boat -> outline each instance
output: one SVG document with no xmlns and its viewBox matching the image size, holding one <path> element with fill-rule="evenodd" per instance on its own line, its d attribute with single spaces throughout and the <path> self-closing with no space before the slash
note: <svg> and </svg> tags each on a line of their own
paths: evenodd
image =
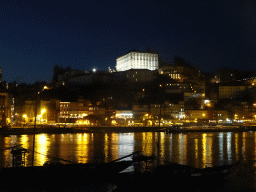
<svg viewBox="0 0 256 192">
<path fill-rule="evenodd" d="M 87 163 L 83 164 L 79 163 L 75 164 L 50 163 L 46 163 L 42 166 L 16 167 L 0 168 L 1 182 L 1 191 L 17 191 L 17 185 L 19 190 L 19 191 L 26 190 L 46 191 L 59 190 L 73 189 L 78 187 L 83 188 L 104 186 L 108 184 L 113 184 L 113 178 L 115 178 L 117 173 L 118 173 L 129 167 L 134 161 L 119 161 L 124 158 L 121 158 L 114 161 L 107 163 Z M 134 154 L 130 154 L 129 156 Z"/>
<path fill-rule="evenodd" d="M 119 173 L 119 180 L 117 180 L 115 184 L 122 192 L 122 189 L 127 189 L 127 191 L 131 190 L 138 189 L 138 191 L 144 190 L 145 191 L 158 191 L 162 189 L 164 190 L 172 185 L 172 189 L 179 188 L 179 190 L 198 191 L 204 191 L 209 190 L 209 186 L 216 191 L 224 185 L 226 176 L 239 164 L 239 162 L 231 165 L 224 165 L 212 167 L 208 167 L 201 169 L 192 167 L 187 165 L 183 165 L 174 163 L 170 163 L 167 165 L 158 166 L 150 172 Z M 129 183 L 129 185 L 126 184 Z"/>
</svg>

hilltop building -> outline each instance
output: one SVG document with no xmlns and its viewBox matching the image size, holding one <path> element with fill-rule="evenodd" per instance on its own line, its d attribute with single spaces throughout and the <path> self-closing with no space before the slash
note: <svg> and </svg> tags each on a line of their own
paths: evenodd
<svg viewBox="0 0 256 192">
<path fill-rule="evenodd" d="M 159 66 L 158 59 L 158 55 L 157 53 L 145 52 L 139 52 L 133 51 L 129 53 L 119 57 L 116 60 L 116 70 L 117 72 L 130 70 L 131 69 L 141 69 L 154 70 L 158 70 Z"/>
</svg>

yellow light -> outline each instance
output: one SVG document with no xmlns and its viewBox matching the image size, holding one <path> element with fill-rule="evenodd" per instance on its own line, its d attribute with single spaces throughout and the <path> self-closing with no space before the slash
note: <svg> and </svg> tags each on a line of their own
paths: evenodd
<svg viewBox="0 0 256 192">
<path fill-rule="evenodd" d="M 48 89 L 48 87 L 46 86 L 44 86 L 44 89 Z"/>
<path fill-rule="evenodd" d="M 41 110 L 41 114 L 45 113 L 45 111 L 47 110 L 43 109 Z"/>
<path fill-rule="evenodd" d="M 204 116 L 205 116 L 205 114 L 201 114 Z"/>
<path fill-rule="evenodd" d="M 27 118 L 27 115 L 23 115 L 24 118 Z"/>
</svg>

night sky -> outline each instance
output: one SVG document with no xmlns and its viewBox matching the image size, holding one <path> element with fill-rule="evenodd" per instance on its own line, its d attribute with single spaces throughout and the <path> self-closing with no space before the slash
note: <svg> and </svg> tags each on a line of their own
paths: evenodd
<svg viewBox="0 0 256 192">
<path fill-rule="evenodd" d="M 134 49 L 144 51 L 149 45 L 153 51 L 158 51 L 159 55 L 163 60 L 172 63 L 174 56 L 179 56 L 204 72 L 212 72 L 216 69 L 221 67 L 245 70 L 255 70 L 256 25 L 255 0 L 242 1 L 238 0 L 179 0 L 175 1 L 153 0 L 93 0 L 66 0 L 62 1 L 48 0 L 31 0 L 27 1 L 21 0 L 0 0 L 0 66 L 2 70 L 4 80 L 8 82 L 15 81 L 29 83 L 40 81 L 50 82 L 53 75 L 53 67 L 57 64 L 65 68 L 69 66 L 74 69 L 91 71 L 94 67 L 98 69 L 107 71 L 109 66 L 115 70 L 116 58 Z"/>
</svg>

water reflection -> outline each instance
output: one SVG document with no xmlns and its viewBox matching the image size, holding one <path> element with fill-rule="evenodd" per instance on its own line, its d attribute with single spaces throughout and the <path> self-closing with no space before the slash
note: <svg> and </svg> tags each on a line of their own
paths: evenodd
<svg viewBox="0 0 256 192">
<path fill-rule="evenodd" d="M 218 136 L 219 140 L 219 159 L 222 163 L 224 159 L 224 153 L 223 148 L 224 150 L 223 143 L 224 145 L 223 133 L 219 133 L 219 138 Z"/>
<path fill-rule="evenodd" d="M 175 134 L 177 133 L 168 134 L 156 132 L 144 132 L 140 133 L 88 133 L 66 134 L 38 134 L 35 138 L 35 166 L 43 165 L 46 161 L 53 160 L 52 157 L 59 158 L 80 163 L 97 162 L 109 162 L 137 151 L 143 151 L 144 155 L 158 155 L 160 162 L 167 161 L 183 164 L 187 164 L 195 167 L 202 168 L 208 166 L 213 166 L 217 164 L 230 164 L 235 162 L 240 159 L 249 160 L 255 160 L 256 147 L 255 143 L 256 137 L 256 132 L 233 133 L 229 132 L 225 133 L 185 133 Z M 23 147 L 30 150 L 30 153 L 26 154 L 26 166 L 31 166 L 33 137 L 32 135 L 12 135 L 7 137 L 0 136 L 0 163 L 1 167 L 8 166 L 12 166 L 12 157 L 9 150 L 2 150 L 17 144 L 22 144 Z"/>
<path fill-rule="evenodd" d="M 120 159 L 123 155 L 124 156 L 128 155 L 132 153 L 134 148 L 134 133 L 120 133 L 119 136 L 118 147 L 118 151 L 119 157 Z M 131 158 L 128 159 L 131 160 Z"/>
<path fill-rule="evenodd" d="M 76 144 L 76 148 L 75 150 L 78 158 L 76 158 L 77 162 L 80 163 L 88 163 L 89 159 L 89 155 L 90 155 L 89 151 L 90 135 L 87 133 L 80 133 L 76 135 L 74 140 Z M 75 160 L 76 159 L 72 160 L 75 161 Z M 91 138 L 92 140 L 92 137 Z"/>
<path fill-rule="evenodd" d="M 238 135 L 239 137 L 238 133 L 234 133 L 235 142 L 234 140 L 235 146 L 235 154 L 236 154 L 235 156 L 236 162 L 239 158 L 239 150 L 238 139 Z"/>
<path fill-rule="evenodd" d="M 195 153 L 194 151 L 195 157 L 195 162 L 197 168 L 198 166 L 199 159 L 198 156 L 198 139 L 195 139 L 194 145 L 195 147 Z"/>
</svg>

